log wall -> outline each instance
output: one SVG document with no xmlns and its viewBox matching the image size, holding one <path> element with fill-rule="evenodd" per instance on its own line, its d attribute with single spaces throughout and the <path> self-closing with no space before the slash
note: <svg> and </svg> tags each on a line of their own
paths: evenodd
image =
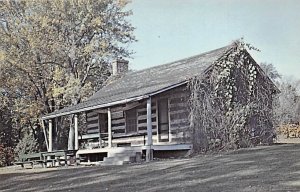
<svg viewBox="0 0 300 192">
<path fill-rule="evenodd" d="M 170 143 L 190 143 L 189 138 L 190 138 L 189 131 L 189 121 L 188 102 L 188 91 L 185 85 L 162 93 L 152 98 L 152 104 L 151 111 L 152 121 L 153 143 L 158 143 L 158 138 L 157 133 L 158 123 L 157 114 L 158 116 L 157 107 L 157 100 L 164 98 L 168 98 L 169 114 L 169 128 L 170 126 L 169 139 Z M 111 107 L 112 123 L 113 142 L 113 146 L 123 143 L 131 143 L 131 145 L 142 145 L 147 141 L 144 141 L 148 138 L 143 136 L 147 134 L 147 122 L 146 105 L 146 101 L 142 101 L 125 105 Z M 87 113 L 87 134 L 94 133 L 99 133 L 99 112 L 106 112 L 102 110 L 95 110 Z M 132 108 L 136 108 L 137 116 L 137 133 L 126 133 L 125 111 Z"/>
<path fill-rule="evenodd" d="M 168 98 L 169 104 L 168 102 L 169 112 L 169 121 L 170 133 L 169 135 L 170 139 L 169 139 L 171 143 L 190 143 L 189 124 L 189 117 L 188 104 L 189 92 L 187 89 L 186 84 L 182 86 L 178 87 L 163 93 L 155 97 L 155 99 Z"/>
</svg>

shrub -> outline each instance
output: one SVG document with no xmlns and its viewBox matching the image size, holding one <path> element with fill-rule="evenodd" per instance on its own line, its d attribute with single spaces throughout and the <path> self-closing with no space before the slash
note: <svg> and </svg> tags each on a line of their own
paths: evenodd
<svg viewBox="0 0 300 192">
<path fill-rule="evenodd" d="M 12 163 L 14 160 L 14 153 L 12 148 L 10 147 L 4 147 L 1 143 L 0 145 L 0 167 L 12 165 Z"/>
<path fill-rule="evenodd" d="M 15 152 L 19 158 L 20 155 L 26 154 L 33 153 L 38 151 L 38 146 L 39 146 L 37 141 L 32 134 L 26 132 L 24 136 L 17 145 L 15 149 Z"/>
</svg>

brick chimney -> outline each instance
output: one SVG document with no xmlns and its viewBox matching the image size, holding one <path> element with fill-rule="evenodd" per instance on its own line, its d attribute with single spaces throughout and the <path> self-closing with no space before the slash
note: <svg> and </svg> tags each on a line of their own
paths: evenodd
<svg viewBox="0 0 300 192">
<path fill-rule="evenodd" d="M 113 76 L 126 73 L 128 70 L 128 65 L 129 61 L 123 59 L 123 58 L 119 58 L 115 60 L 112 64 L 112 74 Z"/>
</svg>

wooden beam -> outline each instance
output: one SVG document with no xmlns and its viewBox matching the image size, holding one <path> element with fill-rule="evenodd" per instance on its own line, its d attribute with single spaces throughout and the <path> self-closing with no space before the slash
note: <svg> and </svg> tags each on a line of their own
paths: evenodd
<svg viewBox="0 0 300 192">
<path fill-rule="evenodd" d="M 170 143 L 172 140 L 171 135 L 172 137 L 171 130 L 171 120 L 170 116 L 171 118 L 170 113 L 170 99 L 167 100 L 168 104 L 168 110 L 167 108 L 168 112 L 168 138 Z"/>
<path fill-rule="evenodd" d="M 99 147 L 102 148 L 102 137 L 101 133 L 100 120 L 100 112 L 97 117 L 98 117 L 97 120 L 98 120 L 98 124 L 99 138 L 98 139 Z"/>
<path fill-rule="evenodd" d="M 74 117 L 74 122 L 75 136 L 75 150 L 78 150 L 79 146 L 78 137 L 78 116 L 76 113 Z"/>
<path fill-rule="evenodd" d="M 147 142 L 146 147 L 147 145 L 146 154 L 146 161 L 148 162 L 152 160 L 153 159 L 152 144 L 152 120 L 151 115 L 152 117 L 151 112 L 151 98 L 150 96 L 147 100 L 147 108 L 146 106 L 147 110 Z"/>
<path fill-rule="evenodd" d="M 43 131 L 44 135 L 44 137 L 46 144 L 47 152 L 49 148 L 47 134 L 45 126 L 45 124 L 44 120 L 40 119 L 40 120 L 42 124 Z"/>
<path fill-rule="evenodd" d="M 46 115 L 41 118 L 45 120 L 57 117 L 62 116 L 68 115 L 81 112 L 88 111 L 101 108 L 111 107 L 117 105 L 126 103 L 136 101 L 142 100 L 149 97 L 146 95 L 142 96 L 140 96 L 127 99 L 125 99 L 109 103 L 97 105 L 92 106 L 84 108 L 78 110 L 74 110 L 66 112 L 56 114 L 52 115 Z"/>
<path fill-rule="evenodd" d="M 53 128 L 52 119 L 49 119 L 49 143 L 48 152 L 52 152 L 53 150 L 53 140 L 52 136 L 53 132 Z"/>
<path fill-rule="evenodd" d="M 112 109 L 108 108 L 108 147 L 111 148 L 112 146 L 112 123 L 111 114 L 111 110 Z"/>
</svg>

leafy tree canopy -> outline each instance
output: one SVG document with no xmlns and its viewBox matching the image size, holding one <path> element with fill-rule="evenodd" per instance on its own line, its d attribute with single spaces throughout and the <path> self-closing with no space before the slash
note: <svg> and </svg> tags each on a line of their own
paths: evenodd
<svg viewBox="0 0 300 192">
<path fill-rule="evenodd" d="M 110 62 L 118 57 L 130 57 L 132 52 L 127 49 L 129 43 L 136 41 L 133 35 L 134 28 L 127 19 L 131 12 L 124 9 L 128 2 L 120 0 L 30 0 L 24 1 L 12 0 L 0 2 L 0 86 L 2 99 L 9 98 L 13 127 L 27 127 L 36 131 L 40 126 L 39 117 L 71 104 L 76 104 L 90 95 L 101 86 L 110 74 Z"/>
</svg>

